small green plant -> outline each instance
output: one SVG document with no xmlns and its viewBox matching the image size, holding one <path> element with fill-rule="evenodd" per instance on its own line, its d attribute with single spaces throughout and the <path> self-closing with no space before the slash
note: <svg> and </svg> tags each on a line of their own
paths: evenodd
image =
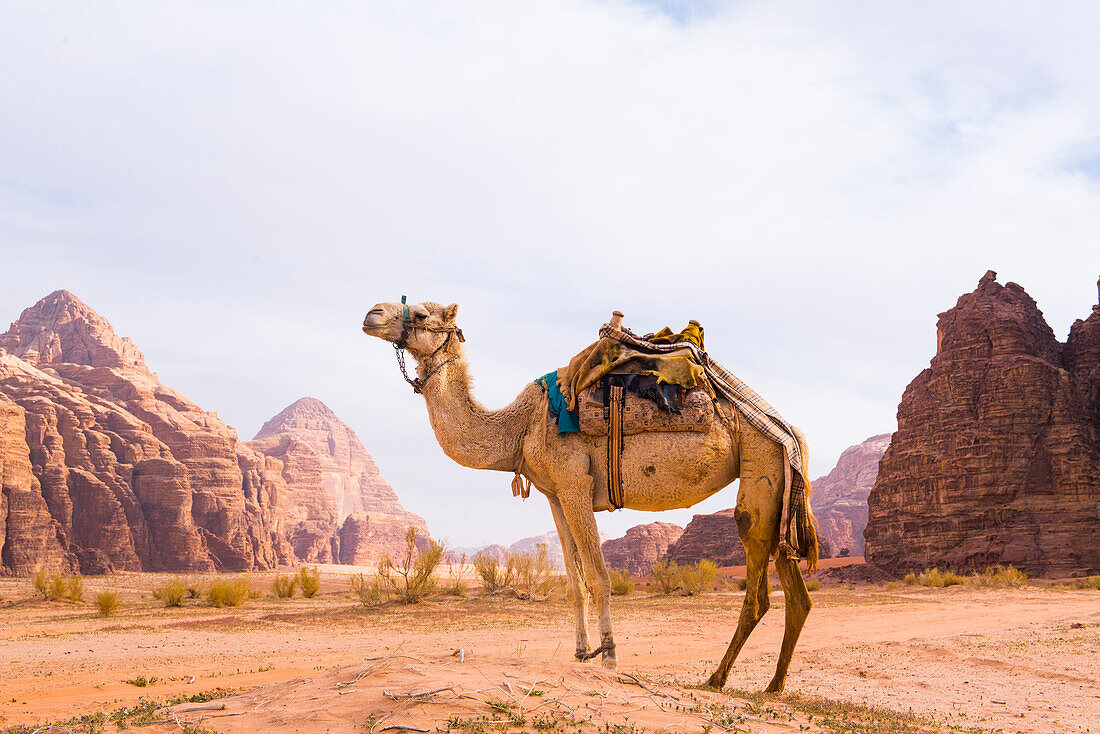
<svg viewBox="0 0 1100 734">
<path fill-rule="evenodd" d="M 635 588 L 635 583 L 629 570 L 611 570 L 610 577 L 611 591 L 612 595 L 629 595 L 633 593 Z"/>
<path fill-rule="evenodd" d="M 182 606 L 183 600 L 188 594 L 188 588 L 186 582 L 179 580 L 174 580 L 152 589 L 152 598 L 162 601 L 165 607 L 178 607 Z"/>
<path fill-rule="evenodd" d="M 104 617 L 108 617 L 113 615 L 121 605 L 120 597 L 116 592 L 110 591 L 104 591 L 96 595 L 95 602 L 99 615 Z"/>
<path fill-rule="evenodd" d="M 146 687 L 157 682 L 159 679 L 154 676 L 148 677 L 141 675 L 132 679 L 124 680 L 125 683 L 138 687 Z"/>
<path fill-rule="evenodd" d="M 307 598 L 314 598 L 320 590 L 321 584 L 321 573 L 315 566 L 312 570 L 303 566 L 299 571 L 296 581 L 299 588 L 303 596 Z"/>
<path fill-rule="evenodd" d="M 279 598 L 292 598 L 297 590 L 298 581 L 297 577 L 277 573 L 273 580 L 272 586 L 272 590 L 275 596 Z"/>
<path fill-rule="evenodd" d="M 232 581 L 226 580 L 217 580 L 211 583 L 207 590 L 207 599 L 211 606 L 218 607 L 238 607 L 250 596 L 250 579 L 245 578 Z"/>
</svg>

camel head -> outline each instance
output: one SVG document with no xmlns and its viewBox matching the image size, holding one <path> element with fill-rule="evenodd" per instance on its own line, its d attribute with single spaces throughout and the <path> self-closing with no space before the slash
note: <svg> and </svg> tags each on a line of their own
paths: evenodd
<svg viewBox="0 0 1100 734">
<path fill-rule="evenodd" d="M 367 314 L 363 323 L 364 333 L 398 345 L 404 337 L 403 347 L 419 362 L 440 350 L 453 335 L 457 335 L 459 340 L 463 340 L 462 333 L 455 323 L 458 304 L 444 305 L 430 301 L 421 303 L 408 305 L 408 323 L 405 317 L 404 304 L 399 302 L 377 303 Z"/>
</svg>

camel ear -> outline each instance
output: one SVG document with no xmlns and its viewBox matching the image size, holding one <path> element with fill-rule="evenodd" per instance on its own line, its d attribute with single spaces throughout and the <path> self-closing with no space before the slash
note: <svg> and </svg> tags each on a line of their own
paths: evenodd
<svg viewBox="0 0 1100 734">
<path fill-rule="evenodd" d="M 450 323 L 454 322 L 458 308 L 458 304 L 453 303 L 445 307 L 443 314 L 444 321 Z"/>
</svg>

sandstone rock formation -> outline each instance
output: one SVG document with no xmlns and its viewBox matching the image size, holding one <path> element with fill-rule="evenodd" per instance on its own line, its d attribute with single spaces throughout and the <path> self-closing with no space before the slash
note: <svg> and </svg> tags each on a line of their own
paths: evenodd
<svg viewBox="0 0 1100 734">
<path fill-rule="evenodd" d="M 721 566 L 742 565 L 746 563 L 746 555 L 740 540 L 734 516 L 735 508 L 728 508 L 715 513 L 694 515 L 678 540 L 669 547 L 666 558 L 680 565 L 689 565 L 704 559 L 710 560 Z"/>
<path fill-rule="evenodd" d="M 823 547 L 829 546 L 834 556 L 847 548 L 849 556 L 862 556 L 864 551 L 863 531 L 867 521 L 867 497 L 877 478 L 879 462 L 890 442 L 891 434 L 881 434 L 845 450 L 830 473 L 813 481 L 811 501 L 818 524 L 818 535 Z"/>
<path fill-rule="evenodd" d="M 868 499 L 869 520 L 865 531 L 867 560 L 895 574 L 932 566 L 968 570 L 998 563 L 1012 563 L 1034 575 L 1056 576 L 1100 572 L 1100 307 L 1094 307 L 1091 317 L 1074 323 L 1067 344 L 1060 344 L 1033 301 L 1015 282 L 1002 286 L 990 270 L 973 291 L 960 297 L 955 307 L 939 315 L 936 353 L 929 366 L 908 385 L 898 409 L 898 429 L 880 464 L 880 473 Z"/>
<path fill-rule="evenodd" d="M 629 528 L 623 537 L 606 541 L 601 545 L 605 561 L 609 568 L 628 571 L 634 574 L 644 575 L 649 573 L 652 566 L 665 555 L 670 546 L 682 536 L 684 529 L 675 524 L 663 522 L 655 522 Z"/>
<path fill-rule="evenodd" d="M 3 568 L 7 573 L 25 573 L 43 568 L 100 573 L 115 570 L 207 571 L 215 569 L 242 570 L 270 567 L 289 557 L 289 549 L 278 533 L 275 503 L 279 488 L 264 472 L 250 471 L 263 461 L 238 442 L 234 430 L 158 380 L 132 342 L 115 334 L 109 323 L 68 291 L 56 291 L 26 310 L 0 339 L 0 386 L 8 426 L 3 474 L 6 508 Z"/>
<path fill-rule="evenodd" d="M 248 446 L 283 463 L 282 475 L 288 489 L 283 507 L 284 530 L 298 558 L 305 561 L 369 565 L 376 563 L 385 554 L 396 556 L 404 551 L 407 527 L 414 525 L 425 539 L 429 535 L 424 518 L 404 510 L 391 486 L 382 478 L 376 465 L 353 430 L 341 421 L 329 407 L 317 399 L 307 397 L 296 401 L 264 424 Z"/>
</svg>

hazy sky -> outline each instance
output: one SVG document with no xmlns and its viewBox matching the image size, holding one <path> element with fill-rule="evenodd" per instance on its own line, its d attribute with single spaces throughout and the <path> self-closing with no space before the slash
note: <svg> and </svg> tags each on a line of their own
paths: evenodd
<svg viewBox="0 0 1100 734">
<path fill-rule="evenodd" d="M 388 3 L 2 3 L 0 17 L 0 321 L 15 320 L 22 309 L 54 289 L 69 288 L 135 341 L 164 380 L 251 437 L 264 421 L 301 395 L 320 397 L 356 430 L 408 508 L 425 516 L 432 532 L 456 545 L 512 541 L 553 527 L 542 497 L 513 500 L 509 475 L 462 469 L 443 455 L 430 431 L 423 402 L 400 380 L 390 347 L 359 332 L 364 312 L 379 300 L 458 302 L 478 396 L 489 408 L 505 405 L 529 381 L 567 362 L 617 307 L 638 332 L 703 320 L 710 352 L 809 434 L 812 477 L 828 472 L 844 447 L 893 428 L 899 395 L 934 353 L 935 320 L 989 268 L 1024 285 L 1060 337 L 1096 303 L 1100 254 L 1100 7 L 1095 3 L 850 3 L 400 2 Z M 657 519 L 676 522 L 734 504 L 734 487 L 690 511 L 599 515 L 605 533 Z"/>
</svg>

